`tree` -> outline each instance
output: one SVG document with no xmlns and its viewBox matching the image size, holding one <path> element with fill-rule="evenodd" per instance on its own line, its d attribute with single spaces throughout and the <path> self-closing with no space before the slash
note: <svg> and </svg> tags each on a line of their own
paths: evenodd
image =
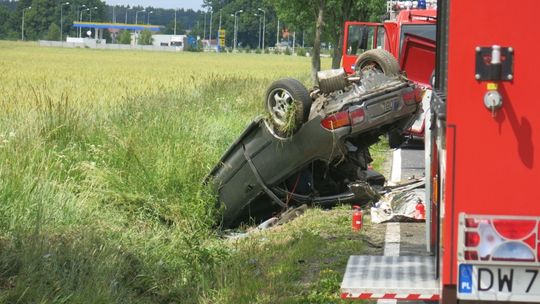
<svg viewBox="0 0 540 304">
<path fill-rule="evenodd" d="M 151 31 L 146 29 L 140 32 L 139 44 L 142 45 L 152 45 L 153 40 Z"/>
<path fill-rule="evenodd" d="M 48 29 L 48 32 L 45 38 L 46 40 L 53 41 L 59 40 L 60 33 L 60 29 L 58 25 L 55 24 L 57 23 L 51 23 Z"/>
<path fill-rule="evenodd" d="M 119 34 L 118 39 L 119 44 L 131 44 L 131 35 L 130 31 L 125 30 L 121 30 Z"/>
<path fill-rule="evenodd" d="M 296 1 L 284 0 L 274 0 L 279 18 L 294 28 L 303 28 L 314 27 L 314 37 L 312 53 L 312 67 L 311 76 L 313 83 L 317 82 L 316 74 L 321 69 L 320 57 L 321 39 L 324 22 L 325 8 L 326 10 L 328 0 L 300 0 Z"/>
<path fill-rule="evenodd" d="M 165 34 L 174 34 L 174 19 L 170 21 L 165 28 L 164 33 Z M 185 34 L 185 29 L 183 23 L 179 21 L 177 21 L 176 26 L 176 33 L 177 35 L 181 35 Z"/>
<path fill-rule="evenodd" d="M 10 30 L 9 22 L 10 12 L 6 7 L 2 6 L 0 6 L 0 39 L 3 38 L 7 38 L 8 34 Z"/>
</svg>

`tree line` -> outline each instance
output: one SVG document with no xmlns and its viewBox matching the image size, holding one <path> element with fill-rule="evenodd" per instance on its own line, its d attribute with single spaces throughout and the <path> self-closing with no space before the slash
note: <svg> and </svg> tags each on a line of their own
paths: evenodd
<svg viewBox="0 0 540 304">
<path fill-rule="evenodd" d="M 149 23 L 163 26 L 162 32 L 172 34 L 174 30 L 174 20 L 175 10 L 150 7 L 134 6 L 111 6 L 100 0 L 24 0 L 16 1 L 0 0 L 0 39 L 7 39 L 11 40 L 22 39 L 23 11 L 24 13 L 24 38 L 28 40 L 36 40 L 40 39 L 55 40 L 60 40 L 60 28 L 62 28 L 63 37 L 69 36 L 76 37 L 80 33 L 73 26 L 74 21 L 114 22 L 135 24 L 134 23 L 144 24 Z M 195 27 L 203 15 L 202 11 L 180 9 L 176 11 L 177 33 L 182 34 Z"/>
</svg>

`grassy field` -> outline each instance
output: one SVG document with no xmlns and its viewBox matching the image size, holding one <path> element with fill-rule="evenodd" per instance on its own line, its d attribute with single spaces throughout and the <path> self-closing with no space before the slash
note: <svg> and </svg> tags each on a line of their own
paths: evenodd
<svg viewBox="0 0 540 304">
<path fill-rule="evenodd" d="M 313 261 L 343 244 L 343 255 L 360 250 L 358 239 L 348 237 L 348 211 L 343 208 L 335 211 L 325 225 L 335 224 L 337 228 L 323 227 L 317 222 L 329 217 L 322 211 L 309 211 L 312 220 L 265 236 L 260 235 L 233 242 L 221 239 L 214 227 L 216 215 L 214 198 L 199 183 L 228 146 L 254 116 L 263 112 L 262 95 L 269 84 L 280 77 L 296 77 L 308 84 L 310 63 L 306 57 L 249 54 L 235 55 L 191 53 L 163 53 L 42 48 L 29 43 L 0 42 L 0 303 L 234 303 L 327 302 L 335 297 L 335 286 L 343 258 L 325 268 L 305 270 L 299 261 Z M 344 236 L 344 241 L 328 244 L 329 233 Z M 302 289 L 290 285 L 298 282 L 304 282 Z"/>
</svg>

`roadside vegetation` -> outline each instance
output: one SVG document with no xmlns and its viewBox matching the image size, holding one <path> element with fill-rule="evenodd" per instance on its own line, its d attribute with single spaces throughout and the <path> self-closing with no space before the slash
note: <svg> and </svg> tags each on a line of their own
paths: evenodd
<svg viewBox="0 0 540 304">
<path fill-rule="evenodd" d="M 332 211 L 312 210 L 296 221 L 270 232 L 260 232 L 239 240 L 224 239 L 215 228 L 219 213 L 215 206 L 215 199 L 200 183 L 224 151 L 255 115 L 263 113 L 262 95 L 271 82 L 281 77 L 295 77 L 307 83 L 311 64 L 306 57 L 244 54 L 158 53 L 41 48 L 29 43 L 0 42 L 0 303 L 226 303 L 325 303 L 337 301 L 339 281 L 347 255 L 362 250 L 361 236 L 350 232 L 350 212 L 344 207 Z M 340 257 L 328 258 L 337 251 Z"/>
</svg>

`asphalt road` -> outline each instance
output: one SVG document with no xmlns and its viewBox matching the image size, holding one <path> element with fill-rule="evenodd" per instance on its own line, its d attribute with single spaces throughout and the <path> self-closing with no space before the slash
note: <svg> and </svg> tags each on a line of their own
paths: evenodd
<svg viewBox="0 0 540 304">
<path fill-rule="evenodd" d="M 424 178 L 425 174 L 424 167 L 424 155 L 423 142 L 413 142 L 405 145 L 400 149 L 401 155 L 401 180 L 405 181 L 409 179 Z M 400 223 L 400 255 L 427 255 L 425 235 L 425 223 Z"/>
</svg>

